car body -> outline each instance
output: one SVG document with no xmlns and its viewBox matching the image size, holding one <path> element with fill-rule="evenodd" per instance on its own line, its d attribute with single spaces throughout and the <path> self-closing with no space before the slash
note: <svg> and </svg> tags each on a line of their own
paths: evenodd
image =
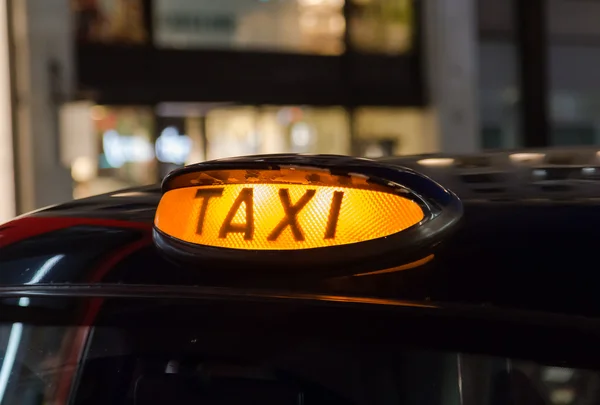
<svg viewBox="0 0 600 405">
<path fill-rule="evenodd" d="M 386 271 L 306 277 L 320 272 L 319 266 L 301 266 L 302 256 L 288 251 L 273 267 L 286 275 L 279 278 L 258 264 L 264 255 L 256 251 L 226 267 L 222 259 L 183 261 L 163 253 L 157 243 L 155 223 L 157 208 L 166 193 L 163 185 L 131 189 L 75 201 L 26 214 L 0 227 L 0 346 L 4 347 L 0 375 L 0 404 L 70 403 L 75 404 L 115 403 L 132 404 L 207 402 L 232 404 L 252 402 L 311 404 L 316 403 L 505 404 L 578 404 L 599 402 L 600 356 L 594 349 L 600 335 L 600 302 L 596 264 L 600 218 L 594 173 L 595 151 L 580 149 L 499 152 L 474 156 L 427 156 L 386 159 L 382 164 L 391 168 L 410 167 L 455 191 L 462 200 L 464 214 L 454 230 L 435 243 L 435 253 Z M 319 167 L 335 157 L 305 158 Z M 563 157 L 559 164 L 550 160 L 556 154 Z M 353 161 L 359 168 L 368 161 Z"/>
</svg>

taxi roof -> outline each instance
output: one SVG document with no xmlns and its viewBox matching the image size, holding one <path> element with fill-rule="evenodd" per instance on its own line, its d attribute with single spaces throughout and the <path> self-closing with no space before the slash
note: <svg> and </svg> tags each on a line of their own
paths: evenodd
<svg viewBox="0 0 600 405">
<path fill-rule="evenodd" d="M 600 316 L 600 298 L 596 293 L 596 285 L 600 278 L 595 271 L 597 238 L 600 234 L 600 190 L 597 186 L 596 168 L 600 176 L 600 167 L 595 150 L 582 148 L 565 150 L 508 151 L 473 155 L 433 155 L 385 159 L 387 163 L 410 167 L 429 176 L 457 193 L 464 203 L 464 218 L 459 230 L 441 245 L 433 260 L 419 267 L 391 274 L 330 280 L 320 285 L 307 285 L 298 280 L 291 280 L 285 285 L 258 280 L 246 269 L 236 278 L 220 278 L 217 273 L 180 265 L 164 258 L 157 251 L 152 239 L 154 215 L 162 194 L 159 186 L 136 188 L 74 201 L 44 209 L 18 218 L 0 227 L 0 286 L 33 288 L 37 285 L 83 285 L 113 283 L 129 285 L 163 285 L 256 288 L 264 287 L 334 294 L 365 296 L 419 303 L 451 304 L 533 310 L 592 316 Z"/>
</svg>

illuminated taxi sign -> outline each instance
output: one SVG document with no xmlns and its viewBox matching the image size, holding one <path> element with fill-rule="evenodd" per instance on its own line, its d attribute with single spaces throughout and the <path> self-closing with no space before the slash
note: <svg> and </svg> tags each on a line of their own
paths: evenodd
<svg viewBox="0 0 600 405">
<path fill-rule="evenodd" d="M 315 184 L 284 184 L 259 182 L 255 183 L 229 184 L 181 188 L 169 191 L 163 196 L 157 211 L 155 226 L 166 234 L 192 244 L 238 249 L 265 250 L 308 249 L 357 243 L 388 236 L 402 231 L 420 222 L 424 217 L 423 210 L 414 201 L 393 193 L 383 191 L 377 187 L 362 189 L 349 186 L 326 186 Z"/>
<path fill-rule="evenodd" d="M 163 182 L 163 195 L 156 211 L 154 236 L 155 244 L 161 251 L 175 259 L 193 263 L 205 263 L 210 260 L 212 269 L 241 264 L 254 263 L 253 270 L 269 268 L 276 272 L 280 271 L 322 274 L 359 274 L 396 267 L 431 255 L 431 251 L 460 219 L 463 207 L 455 195 L 430 179 L 409 169 L 364 159 L 334 156 L 274 155 L 237 158 L 203 163 L 174 171 Z"/>
</svg>

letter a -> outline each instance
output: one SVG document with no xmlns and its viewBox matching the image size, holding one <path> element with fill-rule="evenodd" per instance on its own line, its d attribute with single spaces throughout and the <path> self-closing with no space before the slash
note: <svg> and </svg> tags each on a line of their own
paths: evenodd
<svg viewBox="0 0 600 405">
<path fill-rule="evenodd" d="M 252 240 L 254 232 L 254 223 L 253 218 L 254 214 L 253 207 L 253 188 L 244 188 L 237 197 L 229 211 L 224 221 L 219 233 L 219 238 L 226 238 L 229 233 L 244 233 L 244 240 Z M 233 219 L 243 203 L 245 204 L 246 218 L 246 222 L 242 224 L 236 224 L 232 223 Z"/>
</svg>

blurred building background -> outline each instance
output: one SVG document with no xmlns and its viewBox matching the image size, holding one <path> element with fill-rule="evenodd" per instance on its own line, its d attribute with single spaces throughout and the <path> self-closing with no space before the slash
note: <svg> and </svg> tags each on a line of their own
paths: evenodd
<svg viewBox="0 0 600 405">
<path fill-rule="evenodd" d="M 1 38 L 0 93 L 2 190 L 9 190 L 0 202 L 0 221 L 18 213 L 59 202 L 131 186 L 155 183 L 171 170 L 185 164 L 236 155 L 284 152 L 350 154 L 372 157 L 437 152 L 468 152 L 489 148 L 597 143 L 596 111 L 600 111 L 600 84 L 594 68 L 600 67 L 599 3 L 581 0 L 17 0 L 1 0 L 0 20 L 5 36 Z"/>
<path fill-rule="evenodd" d="M 558 145 L 594 145 L 600 143 L 599 119 L 600 115 L 600 77 L 597 73 L 600 65 L 600 2 L 593 0 L 541 0 L 519 1 L 478 0 L 479 39 L 479 87 L 480 117 L 483 148 Z M 522 122 L 527 119 L 534 121 L 534 125 L 525 129 Z"/>
</svg>

